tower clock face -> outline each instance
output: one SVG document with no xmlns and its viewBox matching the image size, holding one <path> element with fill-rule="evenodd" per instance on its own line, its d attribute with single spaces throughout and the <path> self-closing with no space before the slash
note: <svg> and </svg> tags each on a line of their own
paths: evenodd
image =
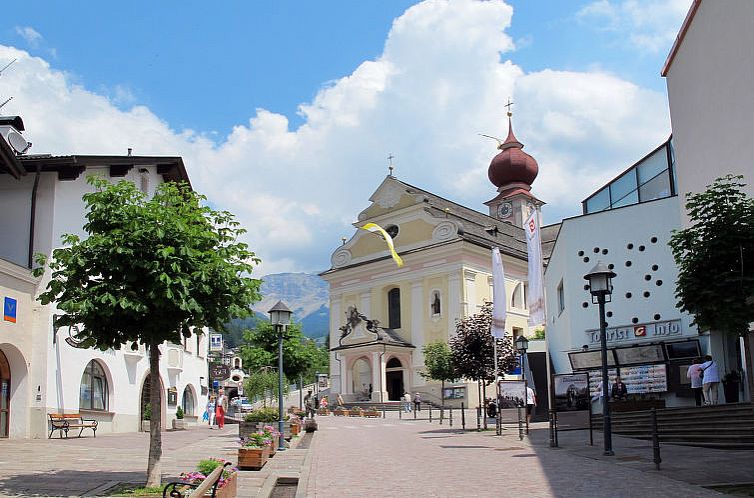
<svg viewBox="0 0 754 498">
<path fill-rule="evenodd" d="M 511 216 L 513 211 L 512 204 L 509 202 L 504 202 L 499 205 L 497 210 L 497 214 L 499 218 L 507 218 Z"/>
</svg>

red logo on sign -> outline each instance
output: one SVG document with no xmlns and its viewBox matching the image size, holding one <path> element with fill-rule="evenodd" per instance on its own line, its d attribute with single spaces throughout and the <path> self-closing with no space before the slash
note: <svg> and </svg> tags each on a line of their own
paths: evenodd
<svg viewBox="0 0 754 498">
<path fill-rule="evenodd" d="M 634 335 L 637 337 L 642 337 L 646 336 L 646 327 L 644 326 L 637 326 L 639 327 L 634 327 Z"/>
</svg>

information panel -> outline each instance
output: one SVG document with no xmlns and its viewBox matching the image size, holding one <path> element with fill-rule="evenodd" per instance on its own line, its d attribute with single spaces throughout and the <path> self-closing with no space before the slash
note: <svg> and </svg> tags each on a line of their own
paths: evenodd
<svg viewBox="0 0 754 498">
<path fill-rule="evenodd" d="M 621 378 L 626 386 L 628 394 L 660 393 L 667 391 L 667 369 L 665 364 L 658 364 L 654 365 L 640 365 L 621 368 Z M 589 371 L 589 388 L 592 398 L 598 398 L 600 394 L 599 387 L 602 379 L 601 370 Z M 616 369 L 610 369 L 609 373 L 611 385 L 616 375 Z"/>
</svg>

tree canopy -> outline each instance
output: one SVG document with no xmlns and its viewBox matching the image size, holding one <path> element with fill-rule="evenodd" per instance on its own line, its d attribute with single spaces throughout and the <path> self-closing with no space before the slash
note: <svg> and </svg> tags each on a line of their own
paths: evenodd
<svg viewBox="0 0 754 498">
<path fill-rule="evenodd" d="M 695 324 L 702 330 L 713 329 L 736 335 L 742 335 L 749 331 L 749 323 L 754 322 L 754 307 L 751 302 L 754 292 L 754 200 L 742 190 L 745 185 L 742 176 L 729 175 L 718 179 L 703 192 L 687 194 L 686 208 L 690 219 L 690 227 L 674 232 L 669 242 L 678 270 L 676 293 L 679 308 L 693 315 Z"/>
<path fill-rule="evenodd" d="M 135 349 L 140 342 L 149 346 L 150 372 L 159 372 L 159 345 L 166 341 L 177 343 L 204 327 L 218 328 L 229 318 L 248 314 L 251 304 L 259 298 L 259 281 L 249 277 L 257 258 L 238 237 L 245 232 L 228 211 L 215 211 L 201 204 L 207 199 L 192 190 L 188 184 L 162 183 L 151 199 L 128 180 L 113 184 L 100 177 L 92 176 L 87 179 L 95 190 L 82 196 L 86 209 L 85 238 L 70 234 L 63 236 L 63 248 L 54 249 L 50 263 L 51 279 L 39 299 L 44 304 L 54 303 L 64 314 L 56 320 L 56 326 L 78 325 L 79 331 L 76 336 L 82 347 L 95 347 L 103 350 L 119 348 L 131 340 Z M 157 486 L 161 479 L 161 418 L 154 416 L 150 423 L 150 444 L 146 485 Z M 161 390 L 159 376 L 150 374 L 150 406 L 160 406 Z M 34 274 L 43 274 L 46 258 L 40 254 L 37 259 L 42 265 Z"/>
<path fill-rule="evenodd" d="M 452 362 L 455 367 L 457 376 L 487 383 L 493 382 L 495 378 L 494 363 L 494 339 L 491 333 L 492 315 L 492 303 L 485 302 L 477 313 L 456 321 L 456 335 L 449 340 L 452 356 Z M 517 353 L 510 338 L 498 339 L 498 363 L 499 371 L 503 372 L 514 369 L 517 364 Z"/>
<path fill-rule="evenodd" d="M 300 324 L 292 322 L 283 332 L 283 368 L 285 377 L 295 382 L 302 375 L 308 380 L 313 380 L 315 372 L 323 373 L 328 371 L 329 357 L 327 350 L 317 346 L 316 342 L 304 336 Z M 258 320 L 255 329 L 246 331 L 244 335 L 245 344 L 241 346 L 240 353 L 245 365 L 252 372 L 268 366 L 277 367 L 278 345 L 278 337 L 273 325 L 266 321 Z"/>
</svg>

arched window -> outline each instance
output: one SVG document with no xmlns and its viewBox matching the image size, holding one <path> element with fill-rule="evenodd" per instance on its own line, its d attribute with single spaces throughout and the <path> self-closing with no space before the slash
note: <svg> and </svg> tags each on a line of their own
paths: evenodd
<svg viewBox="0 0 754 498">
<path fill-rule="evenodd" d="M 182 407 L 184 412 L 186 416 L 191 416 L 195 415 L 195 402 L 194 398 L 193 393 L 189 386 L 186 386 L 183 393 L 182 402 Z"/>
<path fill-rule="evenodd" d="M 441 306 L 440 291 L 433 291 L 432 295 L 431 306 L 431 314 L 434 316 L 441 314 Z"/>
<path fill-rule="evenodd" d="M 522 309 L 523 307 L 522 286 L 519 282 L 514 289 L 511 298 L 511 306 L 514 308 Z"/>
<path fill-rule="evenodd" d="M 108 407 L 108 386 L 105 373 L 101 365 L 96 361 L 92 360 L 87 365 L 82 376 L 80 388 L 80 399 L 79 404 L 81 409 L 107 411 Z"/>
<path fill-rule="evenodd" d="M 400 292 L 400 288 L 393 288 L 388 293 L 388 328 L 397 329 L 401 327 L 401 313 Z"/>
<path fill-rule="evenodd" d="M 397 358 L 393 357 L 387 362 L 386 367 L 387 368 L 402 368 L 402 365 L 401 361 Z"/>
</svg>

